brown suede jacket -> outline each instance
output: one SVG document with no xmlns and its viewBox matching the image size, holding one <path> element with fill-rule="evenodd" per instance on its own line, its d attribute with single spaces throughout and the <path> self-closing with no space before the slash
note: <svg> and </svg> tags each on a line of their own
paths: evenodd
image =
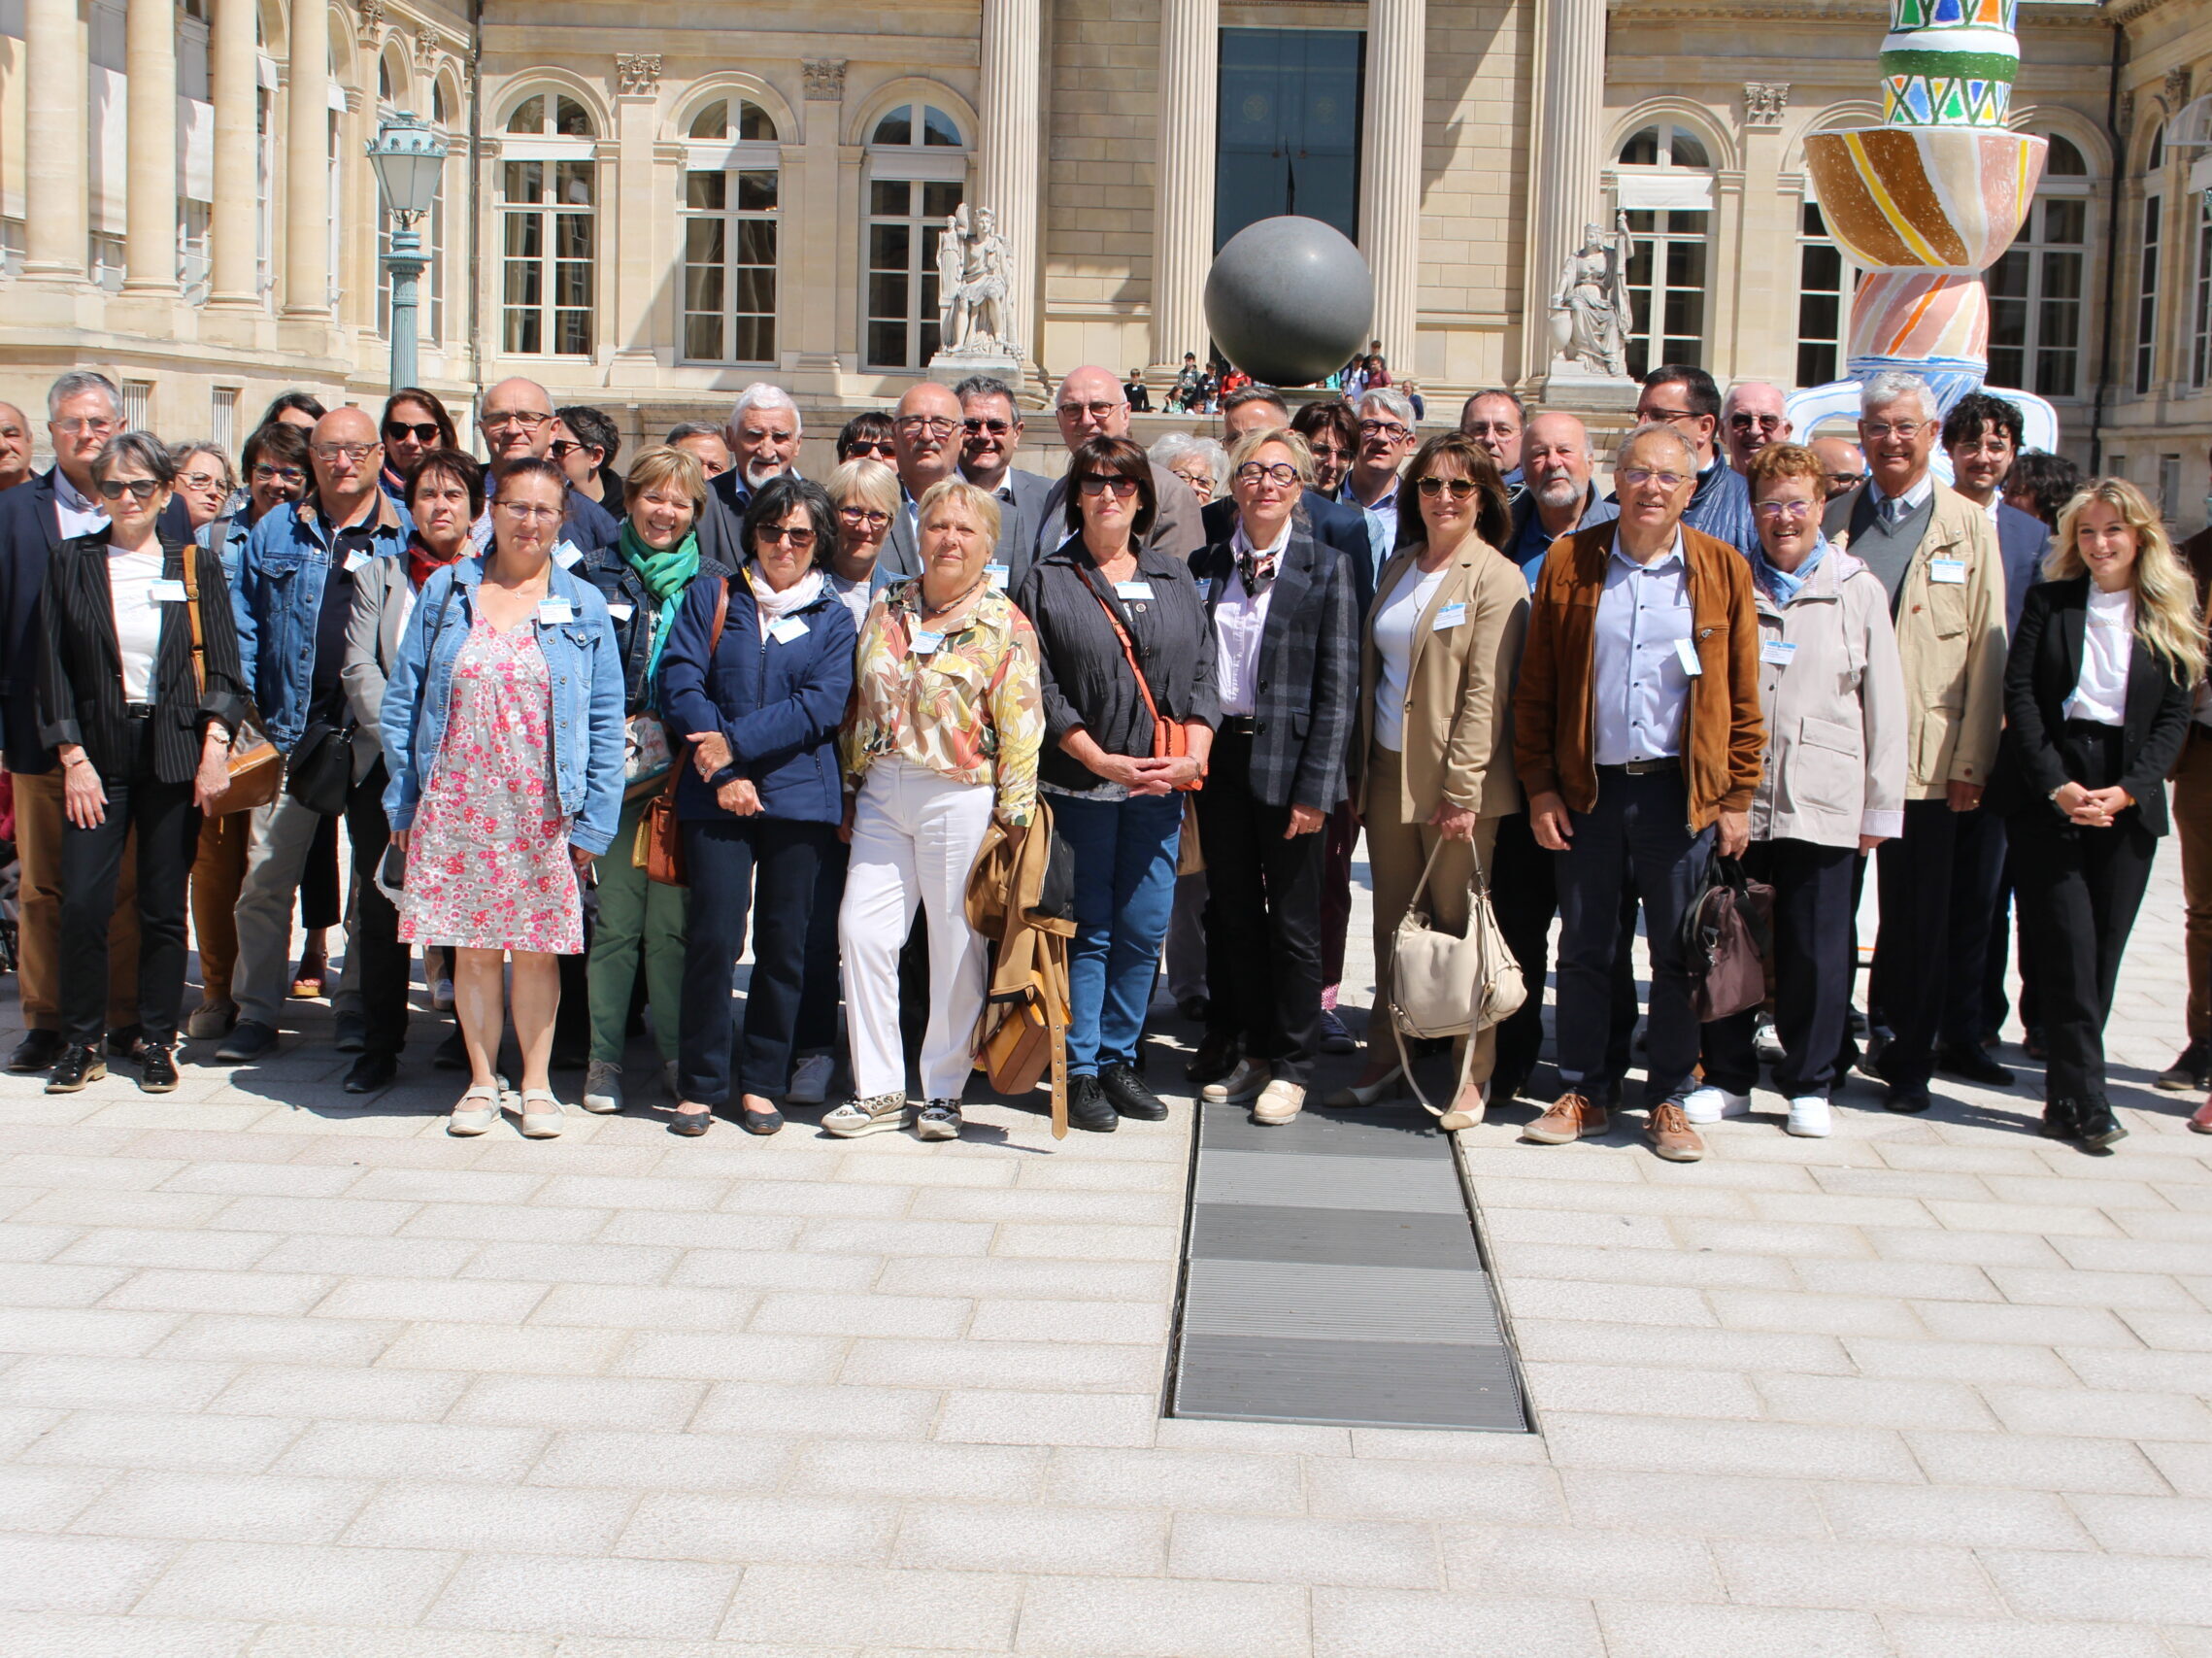
<svg viewBox="0 0 2212 1658">
<path fill-rule="evenodd" d="M 1537 579 L 1515 699 L 1515 764 L 1527 796 L 1558 792 L 1572 812 L 1589 812 L 1597 795 L 1592 681 L 1595 618 L 1618 525 L 1610 522 L 1572 532 L 1553 542 Z M 1691 832 L 1700 832 L 1723 811 L 1748 811 L 1761 774 L 1764 736 L 1758 667 L 1759 634 L 1749 562 L 1734 547 L 1686 526 L 1682 530 L 1695 648 L 1702 671 L 1690 682 L 1681 748 Z"/>
</svg>

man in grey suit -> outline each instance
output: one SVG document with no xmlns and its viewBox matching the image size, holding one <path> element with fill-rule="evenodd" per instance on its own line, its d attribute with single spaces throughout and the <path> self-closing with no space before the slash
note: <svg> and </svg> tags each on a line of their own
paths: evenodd
<svg viewBox="0 0 2212 1658">
<path fill-rule="evenodd" d="M 991 492 L 1000 501 L 1001 517 L 991 566 L 995 581 L 1008 592 L 1019 586 L 1031 561 L 1053 479 L 1013 465 L 1024 429 L 1013 389 L 1000 379 L 981 374 L 966 377 L 954 389 L 962 408 L 959 470 L 962 478 Z"/>
<path fill-rule="evenodd" d="M 893 445 L 902 492 L 901 508 L 894 514 L 878 561 L 888 574 L 902 578 L 921 574 L 916 518 L 919 501 L 930 487 L 955 473 L 960 453 L 961 404 L 953 390 L 939 382 L 922 381 L 908 389 L 893 412 Z"/>
<path fill-rule="evenodd" d="M 1127 437 L 1130 412 L 1121 379 L 1103 367 L 1088 365 L 1070 371 L 1059 383 L 1055 410 L 1062 440 L 1070 454 L 1093 436 Z M 1207 543 L 1196 499 L 1187 483 L 1155 462 L 1151 469 L 1157 507 L 1145 540 L 1147 548 L 1188 560 Z M 1053 483 L 1044 502 L 1033 552 L 1039 554 L 1056 552 L 1070 532 L 1064 516 L 1068 478 L 1064 475 Z"/>
</svg>

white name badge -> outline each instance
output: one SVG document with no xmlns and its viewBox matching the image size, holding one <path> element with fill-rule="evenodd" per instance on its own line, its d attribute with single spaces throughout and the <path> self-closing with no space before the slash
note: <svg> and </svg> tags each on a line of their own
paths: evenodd
<svg viewBox="0 0 2212 1658">
<path fill-rule="evenodd" d="M 1456 601 L 1439 609 L 1433 623 L 1433 630 L 1441 631 L 1457 627 L 1464 623 L 1466 607 L 1464 603 Z"/>
<path fill-rule="evenodd" d="M 1149 581 L 1137 580 L 1116 583 L 1116 592 L 1118 596 L 1125 600 L 1148 599 L 1154 598 L 1153 588 Z"/>
<path fill-rule="evenodd" d="M 788 617 L 777 622 L 768 628 L 769 637 L 779 644 L 788 643 L 804 635 L 809 631 L 808 625 L 799 617 Z"/>
<path fill-rule="evenodd" d="M 551 597 L 542 601 L 537 609 L 537 619 L 541 624 L 552 625 L 569 624 L 576 619 L 572 603 L 564 597 Z"/>
<path fill-rule="evenodd" d="M 943 636 L 940 632 L 923 631 L 913 634 L 909 648 L 910 654 L 921 657 L 934 656 L 943 643 Z"/>
<path fill-rule="evenodd" d="M 149 602 L 152 604 L 187 602 L 188 595 L 184 583 L 179 580 L 158 579 L 150 584 Z"/>
<path fill-rule="evenodd" d="M 1962 585 L 1965 581 L 1965 566 L 1963 560 L 1952 559 L 1930 559 L 1929 564 L 1929 580 L 1934 583 L 1950 585 Z"/>
<path fill-rule="evenodd" d="M 629 620 L 634 614 L 635 608 L 631 603 L 615 601 L 609 603 L 607 607 L 611 619 L 618 622 Z"/>
<path fill-rule="evenodd" d="M 1692 640 L 1686 637 L 1675 640 L 1674 648 L 1679 663 L 1686 674 L 1693 677 L 1702 676 L 1702 667 Z"/>
<path fill-rule="evenodd" d="M 992 563 L 986 566 L 986 573 L 991 589 L 1002 592 L 1007 589 L 1009 580 L 1009 566 L 998 563 Z"/>
<path fill-rule="evenodd" d="M 1760 659 L 1765 663 L 1787 667 L 1792 662 L 1796 646 L 1794 642 L 1769 640 L 1761 644 Z"/>
<path fill-rule="evenodd" d="M 343 567 L 346 573 L 352 574 L 370 563 L 370 556 L 357 550 L 349 553 L 344 561 Z"/>
<path fill-rule="evenodd" d="M 563 568 L 571 568 L 582 560 L 583 553 L 571 543 L 564 540 L 557 543 L 553 555 L 553 561 Z"/>
</svg>

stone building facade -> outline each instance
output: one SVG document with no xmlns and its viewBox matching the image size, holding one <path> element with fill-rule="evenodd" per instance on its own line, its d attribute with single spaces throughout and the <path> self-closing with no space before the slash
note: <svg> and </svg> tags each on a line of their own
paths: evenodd
<svg viewBox="0 0 2212 1658">
<path fill-rule="evenodd" d="M 954 205 L 993 208 L 1021 279 L 1010 306 L 1035 395 L 1081 361 L 1161 373 L 1205 343 L 1201 287 L 1218 240 L 1250 219 L 1294 209 L 1340 223 L 1377 269 L 1376 337 L 1442 419 L 1476 386 L 1542 384 L 1551 285 L 1584 223 L 1629 219 L 1639 363 L 1693 356 L 1718 376 L 1807 384 L 1839 374 L 1851 274 L 1827 237 L 1802 166 L 1806 132 L 1872 118 L 1887 0 L 920 0 L 898 5 L 525 0 L 0 0 L 0 395 L 26 401 L 62 365 L 105 364 L 158 429 L 239 441 L 270 394 L 291 385 L 372 403 L 386 383 L 377 185 L 362 152 L 384 111 L 414 109 L 451 141 L 424 288 L 422 378 L 457 405 L 511 372 L 607 409 L 633 438 L 726 407 L 735 389 L 763 378 L 791 388 L 819 434 L 852 409 L 888 404 L 935 350 L 936 233 Z M 1993 278 L 1994 380 L 2050 395 L 2077 458 L 2124 465 L 2186 527 L 2203 522 L 2204 451 L 2212 435 L 2212 10 L 2197 0 L 2025 1 L 2013 123 L 2059 139 L 2029 231 Z"/>
</svg>

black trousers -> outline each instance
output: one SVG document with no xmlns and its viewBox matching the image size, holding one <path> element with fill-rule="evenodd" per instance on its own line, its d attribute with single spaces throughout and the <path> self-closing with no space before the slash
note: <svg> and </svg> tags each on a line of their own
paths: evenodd
<svg viewBox="0 0 2212 1658">
<path fill-rule="evenodd" d="M 2011 932 L 2017 927 L 2025 936 L 2024 925 L 2017 916 L 2015 860 L 2008 843 L 1998 890 L 1993 908 L 1993 926 L 1984 964 L 1981 997 L 1982 1032 L 1986 1034 L 2000 1031 L 2012 1007 L 2006 989 L 2008 964 L 2012 963 Z M 2018 1007 L 2023 1026 L 2030 1033 L 2041 1031 L 2040 1003 L 2034 964 L 2023 946 L 2018 957 L 2019 989 Z"/>
<path fill-rule="evenodd" d="M 1525 811 L 1500 818 L 1490 872 L 1492 907 L 1505 940 L 1522 969 L 1528 996 L 1520 1009 L 1498 1027 L 1491 1099 L 1505 1099 L 1525 1085 L 1539 1062 L 1543 1037 L 1542 1019 L 1545 987 L 1550 968 L 1550 931 L 1558 912 L 1557 869 L 1562 855 L 1547 851 L 1536 842 Z M 1638 1015 L 1632 948 L 1635 924 L 1635 893 L 1631 882 L 1623 891 L 1623 930 L 1612 977 L 1612 1012 L 1602 1087 L 1608 1097 L 1617 1097 L 1630 1061 L 1630 1046 Z"/>
<path fill-rule="evenodd" d="M 749 911 L 756 899 L 753 964 L 745 1004 L 743 1044 L 737 1065 L 736 1092 L 766 1097 L 780 1096 L 786 1089 L 807 962 L 808 933 L 821 865 L 837 837 L 834 825 L 754 817 L 746 820 L 686 822 L 683 827 L 689 878 L 684 986 L 679 1024 L 679 1087 L 686 1100 L 721 1107 L 731 1098 L 734 1035 L 731 986 L 733 968 L 745 948 Z"/>
<path fill-rule="evenodd" d="M 1925 1087 L 1932 1075 L 1937 1035 L 1944 1026 L 1954 965 L 1949 943 L 1961 816 L 1942 798 L 1906 800 L 1902 837 L 1882 843 L 1875 854 L 1880 918 L 1868 995 L 1870 1020 L 1877 1008 L 1892 1036 L 1880 1059 L 1881 1073 L 1892 1083 Z"/>
<path fill-rule="evenodd" d="M 850 852 L 849 845 L 833 834 L 824 848 L 818 872 L 806 945 L 806 960 L 792 1050 L 799 1055 L 835 1053 L 837 1046 L 840 995 L 840 962 L 838 921 Z"/>
<path fill-rule="evenodd" d="M 1211 1030 L 1241 1034 L 1247 1056 L 1267 1061 L 1276 1077 L 1303 1085 L 1320 1047 L 1323 981 L 1322 910 L 1326 829 L 1286 838 L 1291 810 L 1258 801 L 1249 787 L 1252 737 L 1226 729 L 1215 741 L 1205 789 L 1196 795 L 1199 831 L 1209 873 L 1205 912 L 1207 979 L 1212 1004 Z"/>
<path fill-rule="evenodd" d="M 297 899 L 300 927 L 310 931 L 340 926 L 344 920 L 346 894 L 338 872 L 337 817 L 321 818 L 303 866 Z"/>
<path fill-rule="evenodd" d="M 381 758 L 349 794 L 346 816 L 356 879 L 356 924 L 352 948 L 361 951 L 359 981 L 367 1051 L 396 1056 L 405 1046 L 409 1018 L 410 950 L 399 941 L 397 910 L 374 880 L 389 844 L 389 826 L 382 803 L 388 774 Z"/>
<path fill-rule="evenodd" d="M 164 783 L 155 777 L 151 720 L 144 720 L 137 753 L 126 767 L 100 778 L 107 799 L 102 823 L 88 830 L 64 822 L 60 854 L 58 1030 L 72 1045 L 96 1045 L 103 1038 L 108 998 L 109 930 L 126 839 L 135 828 L 138 923 L 138 1021 L 150 1045 L 172 1045 L 186 979 L 188 882 L 196 856 L 201 818 L 190 783 Z"/>
<path fill-rule="evenodd" d="M 2002 960 L 2007 918 L 2005 876 L 2006 820 L 1984 807 L 1959 815 L 1951 898 L 1949 993 L 1938 1039 L 1944 1047 L 1976 1048 L 1984 1032 L 2001 1025 L 2001 1011 L 1994 1010 L 1989 999 L 1990 961 L 1993 951 Z"/>
<path fill-rule="evenodd" d="M 1647 1032 L 1646 1102 L 1655 1106 L 1681 1092 L 1698 1059 L 1700 1029 L 1690 1008 L 1690 984 L 1680 939 L 1682 917 L 1701 888 L 1714 838 L 1711 828 L 1693 835 L 1688 828 L 1686 783 L 1679 770 L 1632 775 L 1624 768 L 1599 766 L 1597 799 L 1590 813 L 1571 813 L 1572 838 L 1557 868 L 1561 924 L 1557 1024 L 1559 1071 L 1566 1086 L 1603 1096 L 1612 1029 L 1613 978 L 1622 949 L 1622 895 L 1631 882 L 1641 903 L 1653 966 Z"/>
<path fill-rule="evenodd" d="M 2046 802 L 2039 802 L 2010 819 L 2025 950 L 2036 961 L 2042 1028 L 2048 1052 L 2045 1100 L 2078 1100 L 2106 1092 L 2102 1039 L 2126 945 L 2147 887 L 2158 838 L 2142 826 L 2139 808 L 2128 808 L 2107 829 L 2085 829 L 2072 825 Z M 2068 721 L 2059 742 L 2070 777 L 2093 789 L 2110 786 L 2120 776 L 2121 729 Z"/>
<path fill-rule="evenodd" d="M 1827 1096 L 1836 1082 L 1853 973 L 1852 898 L 1857 851 L 1791 839 L 1754 842 L 1742 860 L 1748 876 L 1774 886 L 1773 947 L 1775 1024 L 1786 1056 L 1775 1071 L 1774 1084 L 1786 1097 Z M 1755 1038 L 1757 1008 L 1703 1026 L 1704 1069 L 1707 1082 L 1733 1094 L 1749 1094 L 1758 1077 Z"/>
</svg>

